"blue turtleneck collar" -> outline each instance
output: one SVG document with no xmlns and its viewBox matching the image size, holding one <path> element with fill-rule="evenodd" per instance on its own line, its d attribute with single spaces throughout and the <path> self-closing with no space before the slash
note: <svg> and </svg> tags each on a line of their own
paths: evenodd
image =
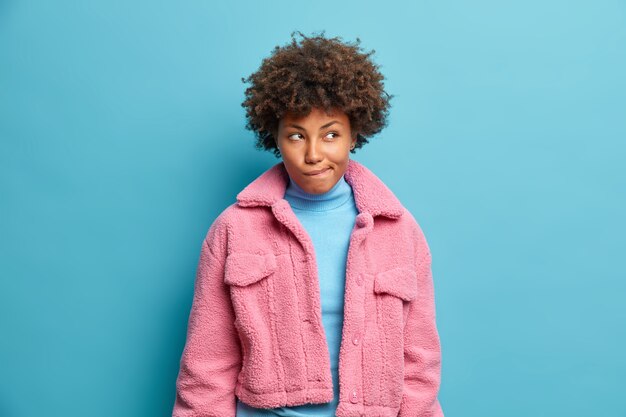
<svg viewBox="0 0 626 417">
<path fill-rule="evenodd" d="M 339 207 L 346 203 L 352 196 L 352 189 L 345 179 L 343 175 L 331 189 L 324 193 L 318 194 L 307 193 L 290 178 L 289 183 L 285 191 L 285 197 L 289 202 L 293 208 L 297 209 L 313 211 L 328 211 Z"/>
</svg>

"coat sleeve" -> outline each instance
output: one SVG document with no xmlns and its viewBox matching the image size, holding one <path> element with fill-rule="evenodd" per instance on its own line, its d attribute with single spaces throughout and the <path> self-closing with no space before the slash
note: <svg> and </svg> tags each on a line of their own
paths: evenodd
<svg viewBox="0 0 626 417">
<path fill-rule="evenodd" d="M 210 228 L 202 244 L 195 280 L 193 300 L 188 322 L 186 341 L 180 361 L 180 367 L 176 382 L 176 396 L 172 417 L 234 417 L 236 413 L 235 387 L 241 363 L 240 343 L 234 323 L 234 313 L 230 299 L 228 287 L 224 282 L 224 272 L 227 232 L 219 222 L 219 217 Z"/>
<path fill-rule="evenodd" d="M 443 417 L 443 412 L 437 397 L 440 385 L 441 365 L 441 351 L 439 335 L 436 325 L 435 303 L 430 250 L 421 229 L 417 226 L 416 236 L 415 258 L 418 281 L 418 295 L 411 302 L 404 330 L 404 380 L 402 401 L 398 417 Z"/>
</svg>

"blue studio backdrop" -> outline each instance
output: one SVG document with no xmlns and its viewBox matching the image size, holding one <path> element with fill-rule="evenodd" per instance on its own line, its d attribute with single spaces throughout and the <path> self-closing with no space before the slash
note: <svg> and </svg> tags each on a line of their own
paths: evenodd
<svg viewBox="0 0 626 417">
<path fill-rule="evenodd" d="M 253 134 L 244 128 L 243 81 L 277 45 L 288 43 L 291 31 L 320 32 L 353 42 L 358 36 L 386 77 L 386 90 L 393 95 L 389 126 L 351 157 L 364 163 L 390 187 L 421 224 L 432 249 L 438 324 L 442 346 L 442 380 L 439 398 L 447 417 L 625 416 L 626 272 L 623 255 L 626 248 L 626 4 L 623 0 L 438 2 L 425 0 L 397 2 L 329 1 L 303 2 L 47 1 L 0 1 L 0 416 L 6 417 L 150 417 L 171 415 L 201 242 L 213 220 L 253 178 L 278 161 L 272 154 L 255 150 Z"/>
</svg>

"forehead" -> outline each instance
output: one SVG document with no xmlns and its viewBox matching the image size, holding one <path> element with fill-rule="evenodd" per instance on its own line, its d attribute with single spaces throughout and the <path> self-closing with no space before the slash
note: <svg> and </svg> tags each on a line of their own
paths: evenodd
<svg viewBox="0 0 626 417">
<path fill-rule="evenodd" d="M 326 113 L 324 109 L 316 108 L 312 108 L 308 115 L 298 115 L 288 110 L 280 120 L 285 123 L 287 122 L 306 123 L 318 123 L 322 124 L 331 120 L 338 120 L 345 123 L 349 121 L 347 114 L 340 109 L 333 109 Z"/>
</svg>

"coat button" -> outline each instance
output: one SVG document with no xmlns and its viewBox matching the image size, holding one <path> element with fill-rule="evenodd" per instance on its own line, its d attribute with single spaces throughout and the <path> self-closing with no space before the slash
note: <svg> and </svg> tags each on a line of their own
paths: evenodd
<svg viewBox="0 0 626 417">
<path fill-rule="evenodd" d="M 362 217 L 357 216 L 356 218 L 356 222 L 357 226 L 361 228 L 365 226 L 367 223 L 365 218 L 361 216 Z"/>
<path fill-rule="evenodd" d="M 356 389 L 355 388 L 352 392 L 350 399 L 350 400 L 352 403 L 356 403 L 358 402 L 358 398 Z"/>
<path fill-rule="evenodd" d="M 360 341 L 358 333 L 353 337 L 353 343 L 354 345 L 358 345 Z"/>
</svg>

